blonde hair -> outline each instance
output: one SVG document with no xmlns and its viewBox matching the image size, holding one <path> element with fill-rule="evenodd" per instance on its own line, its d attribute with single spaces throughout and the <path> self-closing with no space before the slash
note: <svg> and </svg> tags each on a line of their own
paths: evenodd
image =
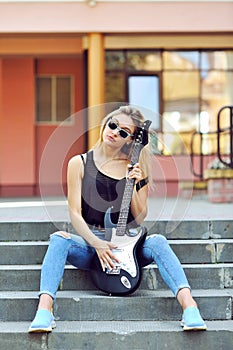
<svg viewBox="0 0 233 350">
<path fill-rule="evenodd" d="M 117 116 L 117 115 L 124 114 L 130 117 L 132 120 L 135 126 L 136 126 L 135 133 L 137 133 L 137 129 L 140 129 L 145 121 L 144 117 L 140 111 L 134 107 L 128 105 L 126 106 L 122 106 L 106 115 L 103 119 L 101 124 L 100 131 L 99 139 L 94 147 L 94 148 L 99 146 L 102 143 L 103 139 L 103 132 L 109 120 Z M 149 181 L 149 184 L 152 184 L 152 178 L 149 158 L 150 154 L 148 145 L 147 145 L 142 148 L 139 158 L 139 163 L 141 168 L 143 172 L 144 177 L 148 177 Z M 123 145 L 122 152 L 126 154 L 129 160 L 130 158 L 133 146 L 133 143 L 130 143 L 130 147 L 127 147 L 127 145 Z M 149 132 L 148 135 L 149 137 Z"/>
</svg>

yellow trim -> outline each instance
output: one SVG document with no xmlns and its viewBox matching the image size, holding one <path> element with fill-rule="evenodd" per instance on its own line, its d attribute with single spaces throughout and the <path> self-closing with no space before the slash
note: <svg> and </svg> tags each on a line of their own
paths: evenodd
<svg viewBox="0 0 233 350">
<path fill-rule="evenodd" d="M 185 48 L 183 49 L 201 48 L 206 49 L 210 48 L 223 49 L 233 49 L 233 33 L 226 33 L 194 34 L 186 34 L 131 34 L 133 35 L 125 34 L 102 34 L 104 42 L 103 44 L 105 49 L 162 49 L 160 48 L 170 49 Z M 8 35 L 6 34 L 0 34 L 0 55 L 29 55 L 52 54 L 79 54 L 89 47 L 90 35 L 64 34 L 23 34 Z"/>
<path fill-rule="evenodd" d="M 229 48 L 229 49 L 233 48 L 233 34 L 219 34 L 212 33 L 204 35 L 202 34 L 197 35 L 189 34 L 179 34 L 181 35 L 173 34 L 175 35 L 168 34 L 134 35 L 105 35 L 105 49 L 131 49 L 135 48 L 142 49 L 157 49 L 162 48 L 171 49 L 184 48 L 188 49 L 193 48 L 197 49 L 206 48 L 204 49 L 213 48 L 224 49 Z"/>
</svg>

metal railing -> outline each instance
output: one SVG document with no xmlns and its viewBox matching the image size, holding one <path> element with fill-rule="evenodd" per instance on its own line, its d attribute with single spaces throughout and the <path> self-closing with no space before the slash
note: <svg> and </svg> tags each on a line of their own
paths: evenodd
<svg viewBox="0 0 233 350">
<path fill-rule="evenodd" d="M 205 179 L 204 178 L 204 161 L 205 157 L 213 154 L 209 154 L 203 153 L 203 139 L 208 135 L 216 135 L 217 143 L 217 153 L 216 155 L 220 162 L 224 164 L 233 170 L 233 106 L 223 106 L 219 111 L 217 117 L 217 130 L 206 133 L 199 132 L 197 131 L 192 134 L 191 141 L 191 155 L 190 153 L 191 161 L 191 165 L 193 174 L 201 180 Z M 229 152 L 227 155 L 228 162 L 225 158 L 226 154 L 221 152 L 221 140 L 224 135 L 229 134 L 229 141 L 230 143 L 229 148 Z M 228 127 L 222 127 L 221 124 L 222 113 L 228 109 L 229 113 L 230 122 Z M 194 147 L 195 139 L 198 134 L 200 138 L 200 146 L 199 153 L 194 152 Z M 194 171 L 194 157 L 199 155 L 199 172 Z"/>
<path fill-rule="evenodd" d="M 219 110 L 217 118 L 217 128 L 218 126 L 217 135 L 217 155 L 219 160 L 224 164 L 229 167 L 233 169 L 233 106 L 224 106 Z M 230 140 L 229 155 L 229 162 L 228 162 L 224 159 L 223 158 L 221 152 L 221 137 L 222 133 L 228 132 L 229 131 Z M 221 125 L 221 115 L 225 109 L 229 109 L 230 124 L 228 128 L 222 128 Z"/>
</svg>

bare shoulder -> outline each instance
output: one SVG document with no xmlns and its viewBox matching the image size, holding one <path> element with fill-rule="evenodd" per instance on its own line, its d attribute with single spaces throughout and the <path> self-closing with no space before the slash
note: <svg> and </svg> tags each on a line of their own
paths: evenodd
<svg viewBox="0 0 233 350">
<path fill-rule="evenodd" d="M 76 174 L 81 172 L 82 174 L 83 170 L 83 162 L 81 156 L 82 155 L 78 155 L 74 156 L 69 160 L 68 165 L 68 171 L 71 173 L 75 172 Z"/>
<path fill-rule="evenodd" d="M 77 155 L 73 156 L 69 161 L 68 164 L 71 165 L 75 165 L 75 164 L 77 165 L 82 163 L 82 160 L 81 155 Z"/>
</svg>

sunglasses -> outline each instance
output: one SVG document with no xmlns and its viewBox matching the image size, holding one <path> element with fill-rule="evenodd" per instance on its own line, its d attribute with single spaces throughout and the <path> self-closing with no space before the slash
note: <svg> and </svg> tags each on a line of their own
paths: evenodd
<svg viewBox="0 0 233 350">
<path fill-rule="evenodd" d="M 133 137 L 134 135 L 135 134 L 131 134 L 125 130 L 119 127 L 114 121 L 110 120 L 107 125 L 111 130 L 115 130 L 117 129 L 119 134 L 122 138 Z"/>
</svg>

